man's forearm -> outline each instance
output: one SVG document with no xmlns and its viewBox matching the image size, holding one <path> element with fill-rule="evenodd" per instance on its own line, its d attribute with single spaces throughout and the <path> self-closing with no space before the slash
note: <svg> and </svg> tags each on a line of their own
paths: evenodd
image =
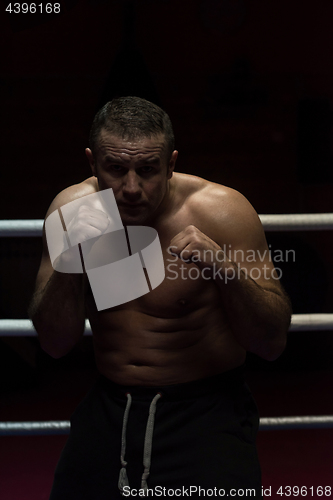
<svg viewBox="0 0 333 500">
<path fill-rule="evenodd" d="M 85 313 L 84 304 L 84 288 L 83 275 L 77 275 L 54 272 L 44 288 L 37 290 L 34 295 L 29 309 L 29 313 L 38 334 L 42 348 L 49 354 L 54 357 L 60 357 L 69 352 L 79 340 L 84 330 Z"/>
<path fill-rule="evenodd" d="M 222 279 L 217 279 L 216 282 L 221 291 L 223 305 L 228 317 L 229 323 L 238 342 L 247 350 L 269 360 L 274 360 L 283 352 L 286 342 L 286 335 L 290 324 L 291 312 L 291 307 L 287 297 L 280 288 L 265 289 L 247 275 L 233 262 L 227 262 L 221 271 Z"/>
</svg>

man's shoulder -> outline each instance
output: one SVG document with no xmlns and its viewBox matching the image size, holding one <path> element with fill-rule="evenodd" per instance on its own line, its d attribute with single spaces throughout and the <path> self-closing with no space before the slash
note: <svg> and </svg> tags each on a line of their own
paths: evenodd
<svg viewBox="0 0 333 500">
<path fill-rule="evenodd" d="M 205 233 L 205 230 L 213 235 L 223 226 L 224 230 L 231 233 L 236 232 L 241 233 L 256 230 L 261 231 L 261 225 L 257 213 L 245 196 L 235 189 L 206 180 L 198 177 L 181 174 L 180 183 L 188 183 L 187 197 L 185 202 L 193 220 L 193 225 L 195 225 Z"/>
<path fill-rule="evenodd" d="M 47 213 L 48 215 L 59 208 L 68 203 L 84 196 L 97 192 L 98 189 L 97 180 L 95 177 L 89 177 L 80 183 L 72 185 L 66 188 L 59 193 L 54 199 L 51 204 Z"/>
<path fill-rule="evenodd" d="M 234 189 L 193 175 L 177 173 L 177 184 L 185 197 L 188 204 L 190 204 L 193 209 L 197 208 L 201 212 L 211 211 L 212 208 L 226 214 L 232 211 L 253 209 L 248 200 L 238 191 Z"/>
</svg>

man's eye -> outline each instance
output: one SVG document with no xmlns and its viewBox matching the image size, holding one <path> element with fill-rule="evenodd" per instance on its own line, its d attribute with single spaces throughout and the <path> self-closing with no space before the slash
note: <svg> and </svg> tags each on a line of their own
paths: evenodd
<svg viewBox="0 0 333 500">
<path fill-rule="evenodd" d="M 153 167 L 149 166 L 145 166 L 141 167 L 141 172 L 144 173 L 150 173 L 153 169 Z"/>
<path fill-rule="evenodd" d="M 112 169 L 118 172 L 122 170 L 123 167 L 120 165 L 112 165 Z"/>
</svg>

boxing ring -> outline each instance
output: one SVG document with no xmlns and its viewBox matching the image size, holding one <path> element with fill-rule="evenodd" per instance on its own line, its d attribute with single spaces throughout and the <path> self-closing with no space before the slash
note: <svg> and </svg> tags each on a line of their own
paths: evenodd
<svg viewBox="0 0 333 500">
<path fill-rule="evenodd" d="M 265 231 L 294 231 L 333 230 L 333 213 L 319 213 L 317 214 L 289 214 L 273 215 L 269 214 L 259 215 Z M 58 421 L 0 422 L 0 436 L 9 436 L 56 435 L 64 435 L 69 433 L 70 427 L 70 421 Z M 272 430 L 333 428 L 333 415 L 309 416 L 298 416 L 261 418 L 259 430 L 264 431 Z M 41 237 L 44 220 L 1 220 L 0 225 L 0 237 Z M 294 314 L 289 332 L 333 330 L 333 314 Z M 0 319 L 0 337 L 27 337 L 38 336 L 30 320 L 23 319 L 19 320 Z M 84 334 L 91 335 L 91 329 L 87 319 Z"/>
</svg>

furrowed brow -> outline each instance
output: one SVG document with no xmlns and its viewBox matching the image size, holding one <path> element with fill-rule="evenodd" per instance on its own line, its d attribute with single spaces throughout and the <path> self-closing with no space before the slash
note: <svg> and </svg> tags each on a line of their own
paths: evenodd
<svg viewBox="0 0 333 500">
<path fill-rule="evenodd" d="M 150 157 L 146 159 L 142 159 L 141 158 L 140 163 L 151 164 L 155 164 L 160 163 L 160 157 L 158 156 L 153 156 L 155 157 Z"/>
<path fill-rule="evenodd" d="M 122 158 L 119 156 L 106 155 L 104 158 L 105 161 L 115 163 L 122 163 L 127 161 L 123 158 Z"/>
</svg>

